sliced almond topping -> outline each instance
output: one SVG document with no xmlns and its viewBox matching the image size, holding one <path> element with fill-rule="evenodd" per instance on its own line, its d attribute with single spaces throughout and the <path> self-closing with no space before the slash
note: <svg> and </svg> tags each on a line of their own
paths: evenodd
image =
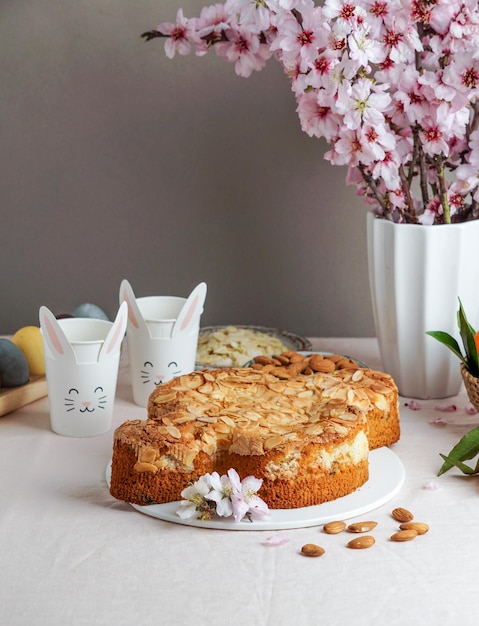
<svg viewBox="0 0 479 626">
<path fill-rule="evenodd" d="M 151 448 L 147 447 L 149 448 L 144 448 L 140 450 L 139 461 L 147 463 L 151 463 L 155 460 L 157 455 L 157 451 L 155 449 Z"/>
<path fill-rule="evenodd" d="M 172 425 L 168 425 L 166 428 L 169 435 L 170 435 L 174 438 L 179 439 L 181 438 L 181 432 L 176 427 Z"/>
<path fill-rule="evenodd" d="M 164 394 L 157 394 L 154 398 L 153 402 L 156 404 L 160 404 L 168 402 L 176 398 L 176 391 L 171 391 Z"/>
<path fill-rule="evenodd" d="M 133 469 L 135 472 L 142 473 L 155 473 L 158 471 L 158 467 L 155 465 L 151 463 L 142 462 L 138 462 L 134 465 Z"/>
</svg>

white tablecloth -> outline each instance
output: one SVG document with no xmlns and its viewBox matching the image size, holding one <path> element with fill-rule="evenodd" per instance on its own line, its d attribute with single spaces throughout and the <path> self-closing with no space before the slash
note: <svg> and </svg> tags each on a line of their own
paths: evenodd
<svg viewBox="0 0 479 626">
<path fill-rule="evenodd" d="M 456 399 L 423 401 L 421 410 L 410 411 L 407 398 L 401 400 L 402 437 L 393 449 L 405 466 L 406 478 L 402 490 L 391 501 L 359 519 L 373 519 L 379 523 L 373 532 L 377 544 L 365 551 L 345 548 L 351 534 L 327 535 L 318 527 L 282 531 L 290 542 L 275 547 L 262 544 L 274 531 L 238 532 L 194 528 L 154 519 L 111 497 L 105 482 L 105 468 L 111 456 L 112 433 L 85 439 L 63 438 L 50 430 L 47 398 L 0 419 L 0 624 L 7 626 L 107 625 L 173 624 L 273 626 L 399 625 L 478 624 L 477 581 L 479 577 L 479 485 L 477 477 L 466 478 L 454 470 L 439 478 L 435 477 L 441 464 L 440 452 L 447 453 L 458 438 L 479 421 L 479 416 L 466 412 L 467 398 L 463 390 Z M 375 339 L 312 339 L 315 349 L 343 352 L 375 366 L 380 366 Z M 398 505 L 412 510 L 417 520 L 430 524 L 430 532 L 407 543 L 393 543 L 388 538 L 398 528 L 390 513 Z M 123 362 L 119 380 L 114 427 L 126 419 L 145 418 L 145 410 L 132 403 L 127 370 Z M 299 553 L 304 543 L 317 543 L 327 550 L 321 558 L 306 558 Z M 456 404 L 456 412 L 445 412 L 436 408 Z"/>
</svg>

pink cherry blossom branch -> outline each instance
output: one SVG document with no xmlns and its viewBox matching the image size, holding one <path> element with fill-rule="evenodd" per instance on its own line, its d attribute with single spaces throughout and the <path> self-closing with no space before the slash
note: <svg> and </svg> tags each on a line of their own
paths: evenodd
<svg viewBox="0 0 479 626">
<path fill-rule="evenodd" d="M 392 221 L 392 209 L 390 203 L 386 200 L 385 196 L 381 193 L 375 180 L 372 175 L 368 173 L 364 165 L 360 163 L 358 164 L 358 168 L 367 186 L 370 190 L 373 196 L 382 208 L 383 214 L 385 218 Z"/>
<path fill-rule="evenodd" d="M 348 166 L 348 181 L 375 204 L 384 217 L 393 221 L 429 224 L 479 219 L 479 5 L 471 0 L 394 0 L 388 3 L 369 0 L 326 0 L 319 2 L 304 0 L 257 0 L 235 0 L 202 8 L 199 18 L 187 18 L 179 8 L 175 22 L 165 22 L 141 36 L 147 41 L 165 36 L 165 52 L 169 58 L 194 52 L 201 57 L 212 47 L 223 60 L 234 64 L 236 73 L 245 78 L 262 69 L 270 58 L 277 59 L 289 77 L 303 131 L 312 137 L 325 138 L 332 148 L 324 157 L 334 165 Z M 446 171 L 455 173 L 452 181 L 446 181 Z"/>
</svg>

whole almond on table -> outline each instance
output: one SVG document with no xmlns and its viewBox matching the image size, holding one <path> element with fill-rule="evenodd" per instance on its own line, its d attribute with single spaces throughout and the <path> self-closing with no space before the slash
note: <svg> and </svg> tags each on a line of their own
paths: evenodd
<svg viewBox="0 0 479 626">
<path fill-rule="evenodd" d="M 410 529 L 408 530 L 401 530 L 393 534 L 390 538 L 393 541 L 398 542 L 402 542 L 409 541 L 414 539 L 418 536 L 418 532 L 416 530 Z"/>
<path fill-rule="evenodd" d="M 396 508 L 392 511 L 392 517 L 396 520 L 400 522 L 408 522 L 412 521 L 414 516 L 413 515 L 410 511 L 404 508 L 400 507 Z"/>
<path fill-rule="evenodd" d="M 419 522 L 408 522 L 400 524 L 399 528 L 402 530 L 415 530 L 419 536 L 426 533 L 429 531 L 429 525 L 425 523 Z"/>
<path fill-rule="evenodd" d="M 348 532 L 357 533 L 369 532 L 377 526 L 377 522 L 373 521 L 363 521 L 361 522 L 357 522 L 350 524 L 347 528 Z"/>
<path fill-rule="evenodd" d="M 343 521 L 336 520 L 338 521 L 333 521 L 326 523 L 323 527 L 324 532 L 328 534 L 337 534 L 343 531 L 346 527 L 346 523 Z"/>
<path fill-rule="evenodd" d="M 352 540 L 347 543 L 347 548 L 358 549 L 366 549 L 370 547 L 375 544 L 375 540 L 373 536 L 369 535 L 363 535 Z"/>
<path fill-rule="evenodd" d="M 325 551 L 321 546 L 314 544 L 310 543 L 302 546 L 301 551 L 302 554 L 306 556 L 313 557 L 317 557 L 322 556 L 325 552 Z"/>
</svg>

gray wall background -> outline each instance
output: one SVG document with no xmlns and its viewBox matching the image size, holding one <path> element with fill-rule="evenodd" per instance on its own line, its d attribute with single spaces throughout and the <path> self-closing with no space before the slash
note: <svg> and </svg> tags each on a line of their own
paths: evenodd
<svg viewBox="0 0 479 626">
<path fill-rule="evenodd" d="M 0 334 L 12 333 L 23 325 L 38 324 L 38 307 L 44 303 L 56 313 L 70 312 L 80 302 L 95 302 L 111 316 L 116 313 L 120 280 L 128 277 L 137 295 L 186 295 L 197 282 L 205 279 L 209 289 L 202 324 L 240 323 L 273 326 L 310 336 L 369 336 L 374 334 L 367 275 L 366 242 L 366 207 L 344 181 L 346 172 L 323 160 L 325 144 L 301 132 L 289 83 L 278 64 L 271 60 L 266 69 L 248 79 L 236 77 L 233 67 L 211 53 L 206 57 L 165 57 L 161 40 L 145 43 L 139 35 L 162 21 L 173 21 L 180 6 L 189 17 L 198 14 L 203 2 L 192 0 L 0 0 Z"/>
</svg>

